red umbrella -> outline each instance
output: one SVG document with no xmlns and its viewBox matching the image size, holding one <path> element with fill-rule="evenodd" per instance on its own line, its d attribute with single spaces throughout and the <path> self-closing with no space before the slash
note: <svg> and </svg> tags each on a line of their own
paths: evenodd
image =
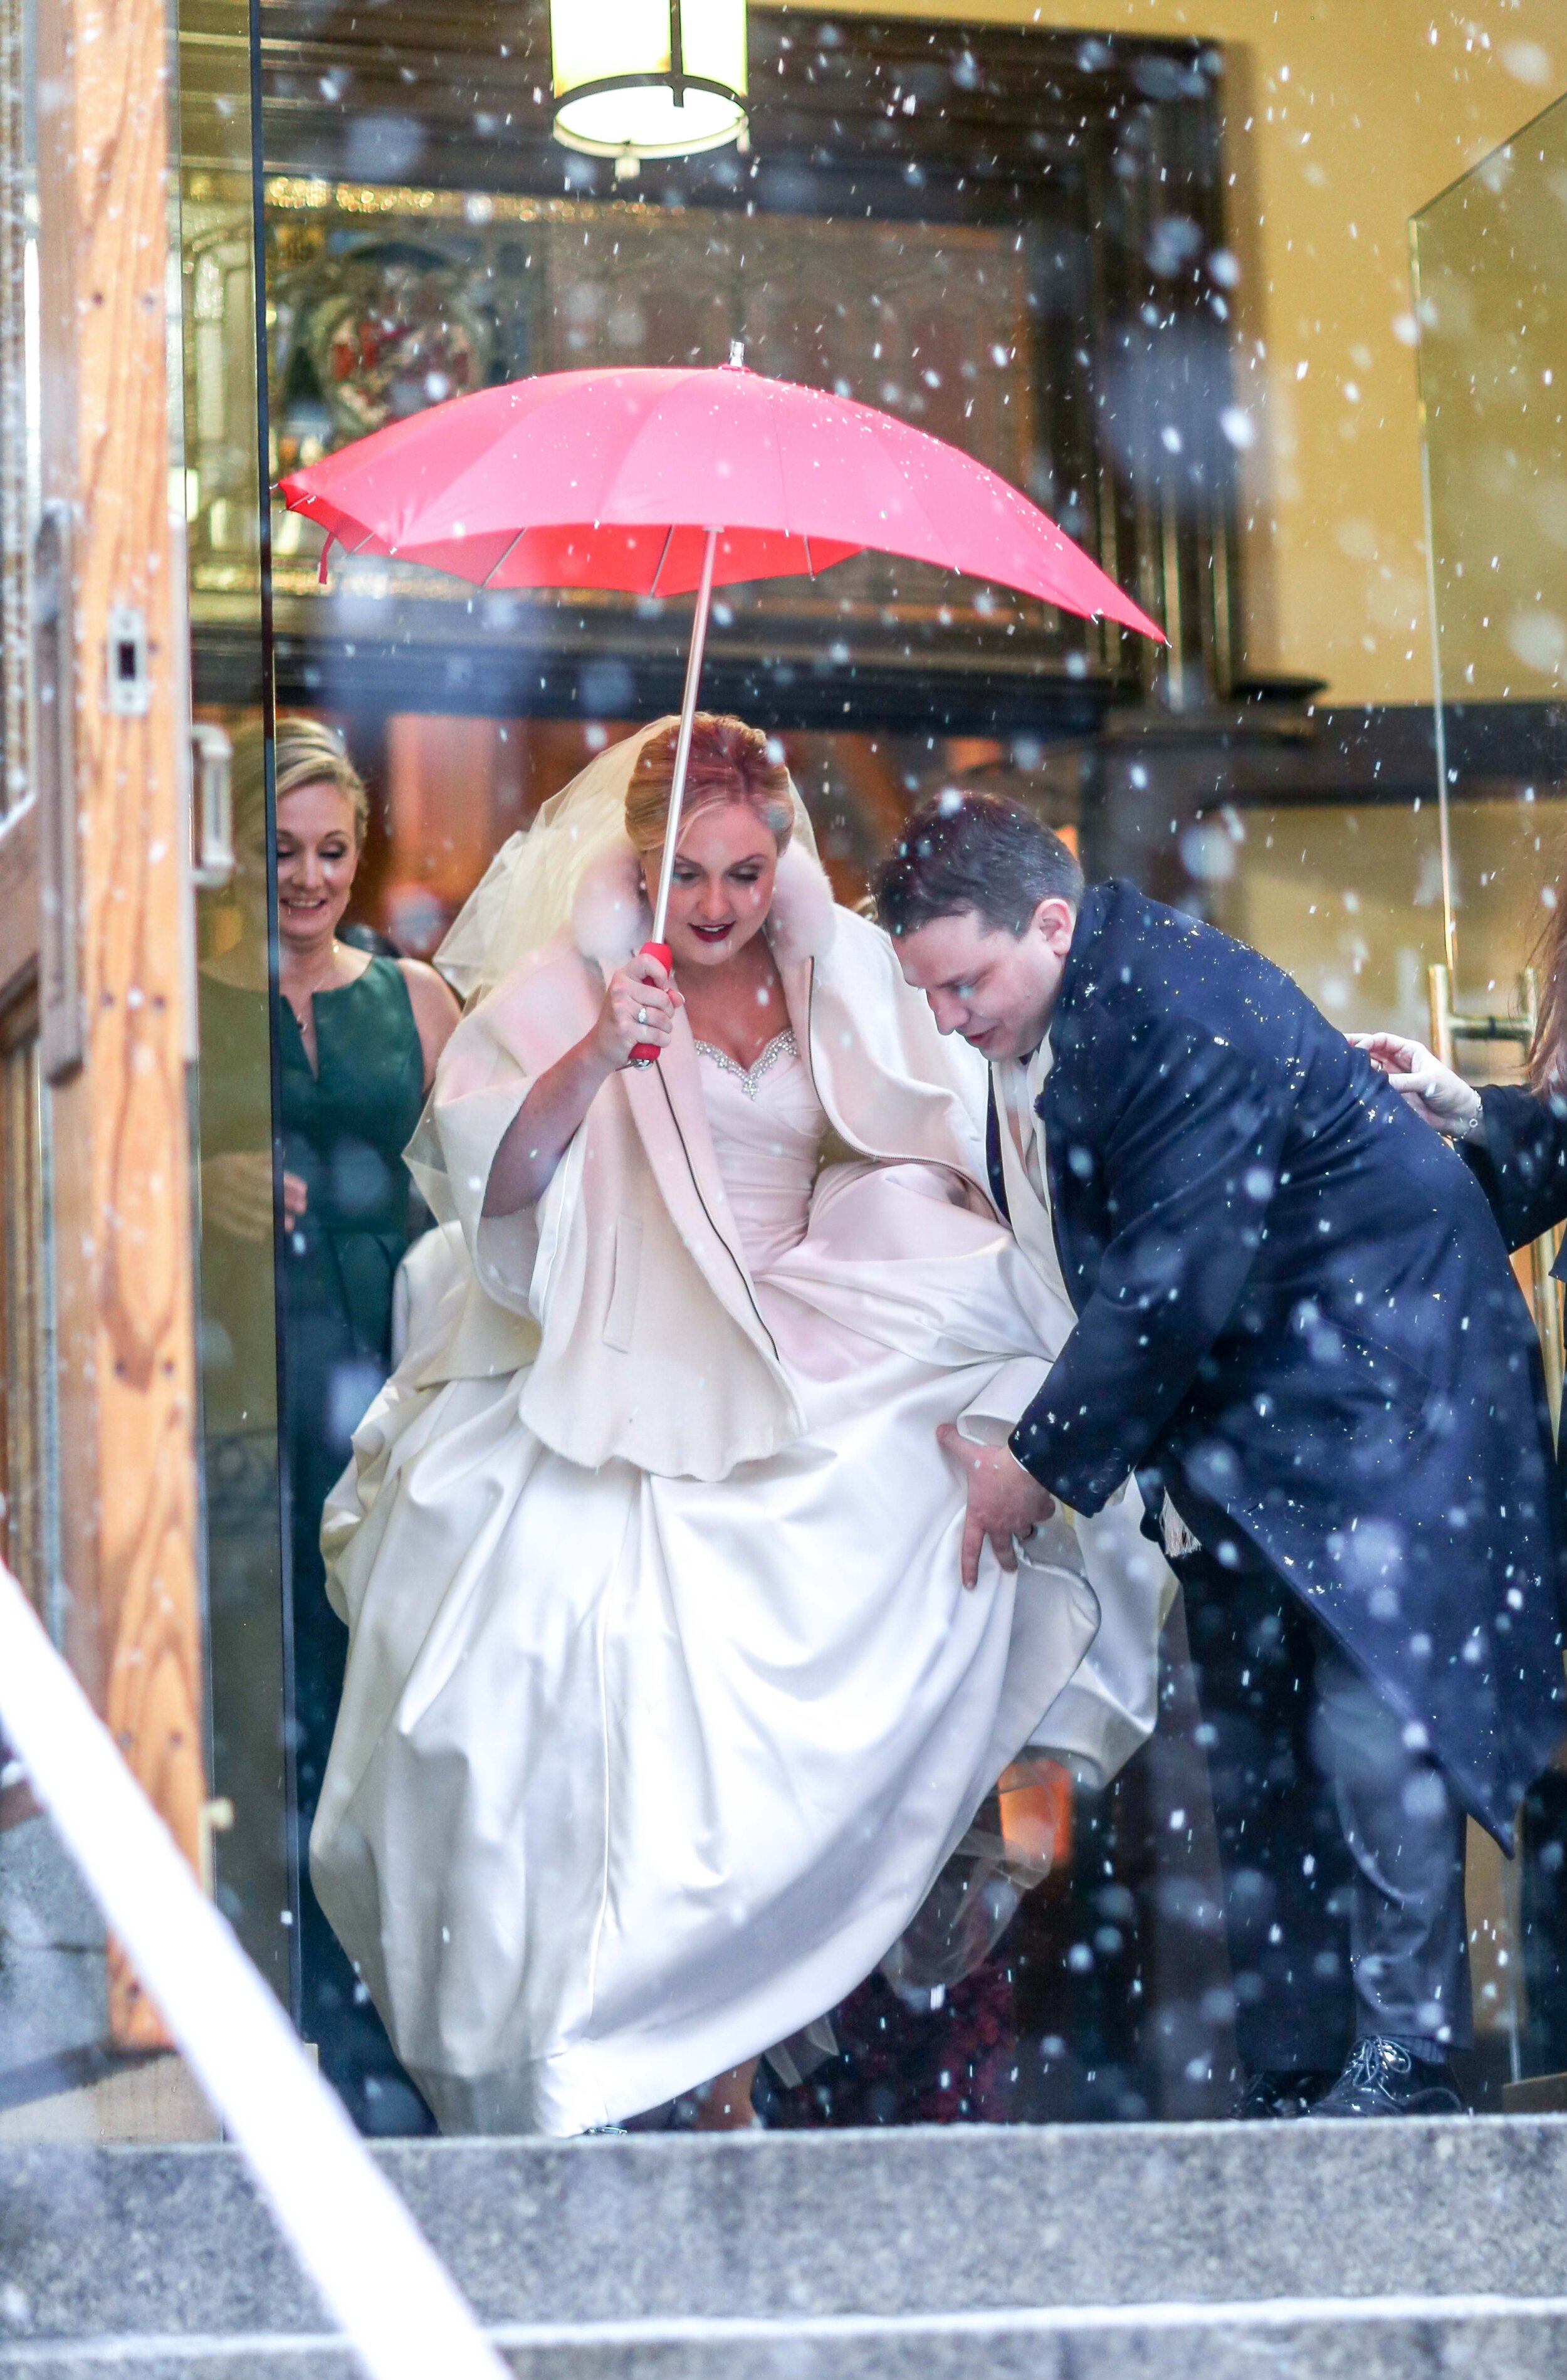
<svg viewBox="0 0 1567 2380">
<path fill-rule="evenodd" d="M 428 565 L 485 588 L 591 587 L 653 596 L 698 590 L 651 950 L 669 965 L 662 937 L 712 586 L 747 579 L 817 574 L 868 548 L 908 557 L 1014 589 L 1079 615 L 1106 617 L 1164 642 L 1160 629 L 1018 489 L 961 451 L 871 407 L 746 370 L 738 346 L 721 369 L 608 368 L 543 375 L 452 400 L 383 429 L 280 482 L 286 504 L 328 531 L 322 569 L 334 540 L 351 552 Z"/>
</svg>

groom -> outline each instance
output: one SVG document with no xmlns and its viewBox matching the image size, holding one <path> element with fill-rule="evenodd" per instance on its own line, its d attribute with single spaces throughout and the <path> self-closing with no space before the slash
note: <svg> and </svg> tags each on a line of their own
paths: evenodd
<svg viewBox="0 0 1567 2380">
<path fill-rule="evenodd" d="M 990 1061 L 988 1156 L 993 1191 L 1025 1250 L 1053 1242 L 1078 1323 L 1005 1448 L 948 1447 L 968 1468 L 967 1576 L 988 1535 L 1003 1555 L 1061 1500 L 1093 1513 L 1135 1473 L 1184 1589 L 1218 1820 L 1248 2115 L 1458 2112 L 1447 2052 L 1470 2039 L 1463 1872 L 1465 1811 L 1511 1850 L 1514 1810 L 1566 1726 L 1559 1615 L 1562 1559 L 1543 1382 L 1533 1328 L 1484 1201 L 1460 1158 L 1419 1123 L 1281 970 L 1216 930 L 1114 881 L 1087 890 L 1067 847 L 1032 817 L 994 797 L 947 795 L 912 819 L 876 888 L 880 915 L 943 1031 L 959 1033 Z"/>
</svg>

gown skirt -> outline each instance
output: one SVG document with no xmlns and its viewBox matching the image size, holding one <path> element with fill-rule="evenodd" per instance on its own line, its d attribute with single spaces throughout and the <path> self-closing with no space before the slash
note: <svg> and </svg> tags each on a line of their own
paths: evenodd
<svg viewBox="0 0 1567 2380">
<path fill-rule="evenodd" d="M 988 1791 L 1075 1669 L 1099 1622 L 1077 1528 L 1061 1513 L 1032 1539 L 1015 1582 L 986 1548 L 977 1590 L 960 1585 L 964 1482 L 934 1438 L 944 1421 L 992 1438 L 1017 1417 L 1071 1324 L 1070 1313 L 996 1221 L 958 1202 L 950 1178 L 924 1166 L 817 1165 L 825 1122 L 789 1036 L 748 1076 L 710 1050 L 701 1072 L 715 1149 L 757 1294 L 808 1419 L 797 1441 L 713 1483 L 649 1475 L 620 1460 L 589 1472 L 547 1447 L 518 1417 L 523 1375 L 408 1390 L 395 1377 L 362 1425 L 324 1532 L 335 1597 L 352 1630 L 346 1691 L 310 1850 L 315 1889 L 443 2130 L 574 2134 L 659 2105 L 807 2026 L 859 1984 L 898 1939 Z"/>
</svg>

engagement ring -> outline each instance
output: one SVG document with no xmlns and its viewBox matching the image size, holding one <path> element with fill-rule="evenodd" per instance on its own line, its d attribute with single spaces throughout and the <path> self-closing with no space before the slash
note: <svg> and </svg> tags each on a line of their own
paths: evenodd
<svg viewBox="0 0 1567 2380">
<path fill-rule="evenodd" d="M 645 1007 L 638 1007 L 636 1015 L 636 1021 L 638 1026 L 646 1027 L 648 1022 L 648 1014 Z"/>
</svg>

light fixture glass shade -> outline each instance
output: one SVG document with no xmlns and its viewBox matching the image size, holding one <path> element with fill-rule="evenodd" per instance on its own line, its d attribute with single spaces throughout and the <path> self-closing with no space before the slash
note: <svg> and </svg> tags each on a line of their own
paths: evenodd
<svg viewBox="0 0 1567 2380">
<path fill-rule="evenodd" d="M 746 0 L 551 0 L 555 137 L 567 146 L 592 153 L 651 157 L 677 155 L 723 145 L 746 128 L 747 53 Z"/>
</svg>

